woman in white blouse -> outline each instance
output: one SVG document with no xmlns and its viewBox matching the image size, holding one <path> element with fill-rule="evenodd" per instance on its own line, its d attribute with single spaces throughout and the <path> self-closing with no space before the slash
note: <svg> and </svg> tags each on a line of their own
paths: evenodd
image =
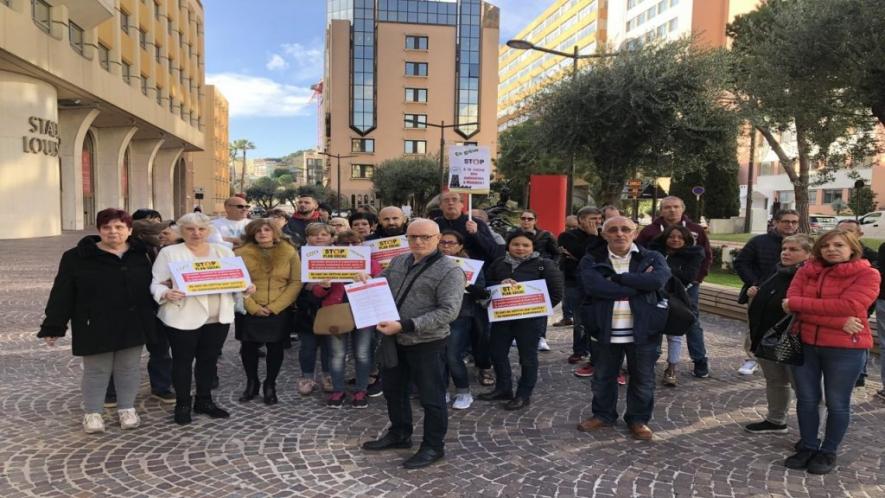
<svg viewBox="0 0 885 498">
<path fill-rule="evenodd" d="M 213 229 L 209 217 L 201 213 L 189 213 L 178 219 L 177 224 L 184 242 L 164 247 L 160 252 L 153 266 L 152 294 L 160 306 L 158 317 L 168 327 L 173 361 L 173 383 L 176 394 L 176 401 L 174 421 L 180 425 L 191 423 L 191 376 L 196 378 L 196 397 L 192 404 L 194 413 L 205 414 L 213 418 L 228 418 L 230 413 L 214 404 L 211 394 L 212 383 L 217 373 L 217 361 L 234 317 L 234 292 L 188 297 L 174 286 L 169 265 L 171 262 L 234 257 L 233 252 L 227 247 L 207 241 Z M 254 287 L 250 287 L 245 294 L 254 293 Z"/>
</svg>

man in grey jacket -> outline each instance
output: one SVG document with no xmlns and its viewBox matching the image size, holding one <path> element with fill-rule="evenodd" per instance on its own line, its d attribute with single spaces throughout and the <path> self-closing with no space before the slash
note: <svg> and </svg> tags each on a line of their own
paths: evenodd
<svg viewBox="0 0 885 498">
<path fill-rule="evenodd" d="M 395 337 L 395 362 L 382 361 L 381 377 L 391 425 L 382 438 L 362 444 L 364 450 L 380 450 L 411 447 L 412 419 L 409 391 L 411 382 L 416 386 L 424 413 L 424 436 L 419 451 L 402 464 L 406 469 L 424 468 L 444 457 L 444 439 L 447 429 L 445 353 L 450 324 L 459 314 L 465 286 L 465 274 L 457 265 L 438 251 L 439 233 L 438 224 L 430 220 L 418 218 L 410 223 L 406 233 L 410 251 L 393 259 L 381 275 L 387 278 L 400 315 L 400 321 L 382 321 L 376 327 L 385 342 Z"/>
</svg>

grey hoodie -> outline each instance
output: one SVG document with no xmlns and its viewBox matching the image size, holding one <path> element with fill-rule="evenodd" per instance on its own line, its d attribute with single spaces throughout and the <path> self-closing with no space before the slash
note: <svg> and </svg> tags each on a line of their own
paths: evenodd
<svg viewBox="0 0 885 498">
<path fill-rule="evenodd" d="M 404 346 L 410 346 L 442 339 L 449 335 L 449 324 L 458 317 L 464 293 L 465 283 L 465 273 L 449 258 L 443 257 L 435 261 L 432 266 L 423 272 L 414 284 L 398 309 L 403 327 L 403 331 L 396 335 L 397 343 Z M 412 253 L 408 253 L 395 257 L 382 274 L 388 281 L 395 300 L 400 299 L 408 284 L 433 255 L 427 256 L 415 265 Z"/>
</svg>

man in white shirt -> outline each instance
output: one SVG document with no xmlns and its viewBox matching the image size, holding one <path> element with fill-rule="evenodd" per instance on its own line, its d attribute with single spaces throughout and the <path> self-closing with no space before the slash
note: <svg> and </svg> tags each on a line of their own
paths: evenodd
<svg viewBox="0 0 885 498">
<path fill-rule="evenodd" d="M 247 216 L 249 211 L 249 206 L 244 198 L 235 196 L 227 199 L 224 204 L 226 214 L 226 218 L 216 218 L 211 222 L 215 230 L 213 234 L 209 236 L 208 242 L 221 244 L 229 248 L 235 248 L 242 244 L 241 237 L 245 230 L 245 227 L 250 221 Z"/>
</svg>

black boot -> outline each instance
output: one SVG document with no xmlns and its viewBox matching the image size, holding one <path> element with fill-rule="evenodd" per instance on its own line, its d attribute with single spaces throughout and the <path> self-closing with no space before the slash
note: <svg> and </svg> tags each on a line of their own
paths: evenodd
<svg viewBox="0 0 885 498">
<path fill-rule="evenodd" d="M 186 398 L 177 399 L 174 411 L 174 422 L 179 425 L 187 425 L 192 422 L 191 411 L 191 401 L 190 396 Z"/>
<path fill-rule="evenodd" d="M 209 396 L 205 398 L 198 398 L 195 400 L 193 409 L 194 413 L 207 415 L 213 418 L 228 418 L 229 414 L 227 411 L 217 406 Z"/>
<path fill-rule="evenodd" d="M 275 384 L 266 381 L 263 385 L 263 400 L 266 405 L 273 405 L 278 403 L 278 399 L 276 393 Z"/>
<path fill-rule="evenodd" d="M 246 402 L 250 401 L 256 397 L 259 393 L 260 384 L 257 378 L 248 378 L 246 386 L 242 394 L 238 400 L 240 402 Z"/>
</svg>

